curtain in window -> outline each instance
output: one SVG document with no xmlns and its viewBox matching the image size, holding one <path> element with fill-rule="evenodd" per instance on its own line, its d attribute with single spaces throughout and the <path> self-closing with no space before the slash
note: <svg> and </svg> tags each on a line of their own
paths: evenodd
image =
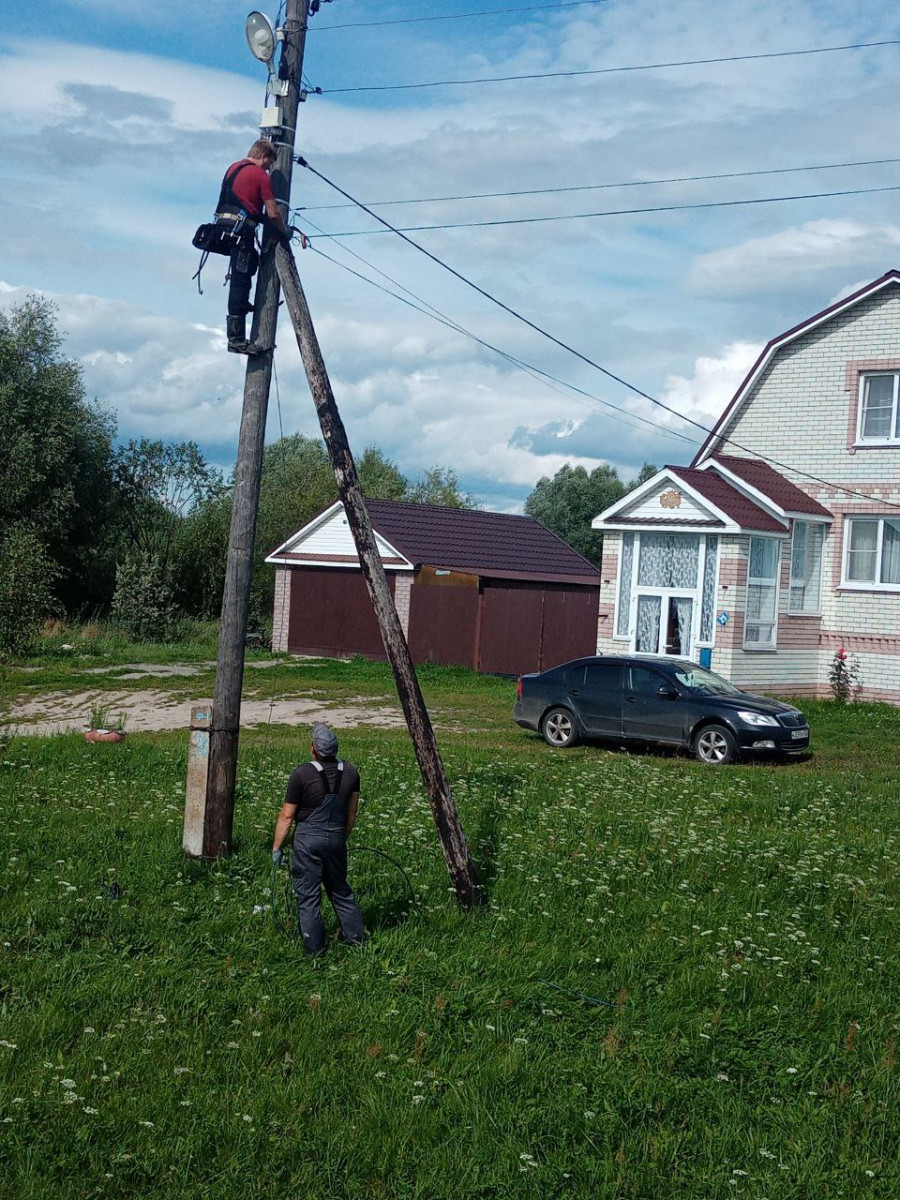
<svg viewBox="0 0 900 1200">
<path fill-rule="evenodd" d="M 888 439 L 891 435 L 891 423 L 893 404 L 894 376 L 890 375 L 871 376 L 866 379 L 863 406 L 862 436 L 866 438 Z"/>
<path fill-rule="evenodd" d="M 653 654 L 658 653 L 661 610 L 661 598 L 657 596 L 642 596 L 638 598 L 636 652 Z"/>
<path fill-rule="evenodd" d="M 771 538 L 750 538 L 750 546 L 747 603 L 744 642 L 764 645 L 773 645 L 775 640 L 776 601 L 777 593 L 777 574 L 780 550 L 778 542 Z"/>
<path fill-rule="evenodd" d="M 638 582 L 640 586 L 667 588 L 674 587 L 693 589 L 697 587 L 700 535 L 643 533 L 641 537 L 638 573 Z"/>
<path fill-rule="evenodd" d="M 716 591 L 718 547 L 718 537 L 714 535 L 707 535 L 703 579 L 700 628 L 700 642 L 712 642 L 713 638 Z"/>
<path fill-rule="evenodd" d="M 900 521 L 890 520 L 885 520 L 883 524 L 883 536 L 881 578 L 882 584 L 900 584 Z"/>
<path fill-rule="evenodd" d="M 847 562 L 847 580 L 857 582 L 875 582 L 878 539 L 878 520 L 852 520 L 850 524 L 850 541 Z"/>
<path fill-rule="evenodd" d="M 678 645 L 670 648 L 672 653 L 682 655 L 689 655 L 691 650 L 691 630 L 693 611 L 693 602 L 690 598 L 682 597 L 674 597 L 669 601 L 674 610 Z"/>
<path fill-rule="evenodd" d="M 791 612 L 819 612 L 820 603 L 822 548 L 824 537 L 824 528 L 819 524 L 800 521 L 794 521 L 791 548 L 791 573 L 789 607 Z"/>
<path fill-rule="evenodd" d="M 619 573 L 619 600 L 617 616 L 616 636 L 627 636 L 630 628 L 631 593 L 633 567 L 634 543 L 634 533 L 624 533 L 622 537 Z"/>
</svg>

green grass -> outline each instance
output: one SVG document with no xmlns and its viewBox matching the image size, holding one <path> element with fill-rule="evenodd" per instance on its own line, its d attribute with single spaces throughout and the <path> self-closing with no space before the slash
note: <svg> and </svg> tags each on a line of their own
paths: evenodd
<svg viewBox="0 0 900 1200">
<path fill-rule="evenodd" d="M 318 1198 L 333 1200 L 533 1197 L 764 1198 L 896 1196 L 900 1191 L 897 1045 L 900 1029 L 898 709 L 808 703 L 815 755 L 806 762 L 711 769 L 673 754 L 633 755 L 592 746 L 556 753 L 509 720 L 514 685 L 456 670 L 422 671 L 426 697 L 448 726 L 440 745 L 490 904 L 477 915 L 457 912 L 406 733 L 356 729 L 343 733 L 341 751 L 362 770 L 364 803 L 355 839 L 397 856 L 413 880 L 417 900 L 408 920 L 396 919 L 405 891 L 362 899 L 373 939 L 362 953 L 334 943 L 318 967 L 275 933 L 268 910 L 271 831 L 288 771 L 303 755 L 307 731 L 274 727 L 242 735 L 233 858 L 217 865 L 185 861 L 180 850 L 186 740 L 183 734 L 129 736 L 122 745 L 92 746 L 75 736 L 14 739 L 0 756 L 2 943 L 0 956 L 0 1195 L 13 1197 Z M 299 680 L 328 698 L 391 695 L 388 670 L 373 664 L 286 664 L 273 676 L 278 688 Z"/>
</svg>

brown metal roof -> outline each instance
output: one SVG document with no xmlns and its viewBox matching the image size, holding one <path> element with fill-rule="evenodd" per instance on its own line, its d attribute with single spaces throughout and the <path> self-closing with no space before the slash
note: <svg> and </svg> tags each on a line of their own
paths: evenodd
<svg viewBox="0 0 900 1200">
<path fill-rule="evenodd" d="M 831 518 L 833 514 L 767 463 L 753 458 L 716 454 L 712 460 L 713 464 L 718 463 L 761 492 L 786 512 L 807 514 Z"/>
<path fill-rule="evenodd" d="M 366 501 L 374 529 L 412 563 L 459 570 L 485 576 L 578 583 L 597 586 L 600 580 L 599 570 L 536 520 L 529 517 L 447 507 L 411 504 L 397 501 Z"/>
<path fill-rule="evenodd" d="M 711 470 L 703 470 L 667 465 L 667 469 L 712 503 L 743 529 L 765 532 L 786 533 L 786 526 L 747 497 L 720 475 Z"/>
</svg>

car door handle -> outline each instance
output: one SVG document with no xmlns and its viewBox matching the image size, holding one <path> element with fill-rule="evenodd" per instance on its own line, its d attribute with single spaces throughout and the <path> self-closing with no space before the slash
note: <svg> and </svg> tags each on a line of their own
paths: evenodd
<svg viewBox="0 0 900 1200">
<path fill-rule="evenodd" d="M 569 694 L 574 696 L 580 694 L 578 689 L 571 689 Z"/>
<path fill-rule="evenodd" d="M 631 704 L 637 703 L 636 702 L 637 697 L 633 696 L 629 696 L 625 698 L 625 702 Z"/>
</svg>

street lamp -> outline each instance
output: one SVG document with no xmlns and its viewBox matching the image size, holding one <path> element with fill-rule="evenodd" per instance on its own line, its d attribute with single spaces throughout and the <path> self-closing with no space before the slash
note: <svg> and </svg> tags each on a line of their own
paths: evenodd
<svg viewBox="0 0 900 1200">
<path fill-rule="evenodd" d="M 272 65 L 278 38 L 274 27 L 270 19 L 264 14 L 258 11 L 252 11 L 247 17 L 245 25 L 245 33 L 250 52 L 260 61 L 266 63 L 271 75 Z"/>
<path fill-rule="evenodd" d="M 278 42 L 283 39 L 282 31 L 276 30 L 271 20 L 262 12 L 255 10 L 248 15 L 245 24 L 245 34 L 249 49 L 256 59 L 266 64 L 269 76 L 267 88 L 268 95 L 275 97 L 287 96 L 288 81 L 280 79 L 276 74 L 273 62 Z M 264 131 L 281 129 L 282 123 L 281 107 L 276 103 L 273 107 L 264 109 L 260 123 L 260 129 Z"/>
</svg>

